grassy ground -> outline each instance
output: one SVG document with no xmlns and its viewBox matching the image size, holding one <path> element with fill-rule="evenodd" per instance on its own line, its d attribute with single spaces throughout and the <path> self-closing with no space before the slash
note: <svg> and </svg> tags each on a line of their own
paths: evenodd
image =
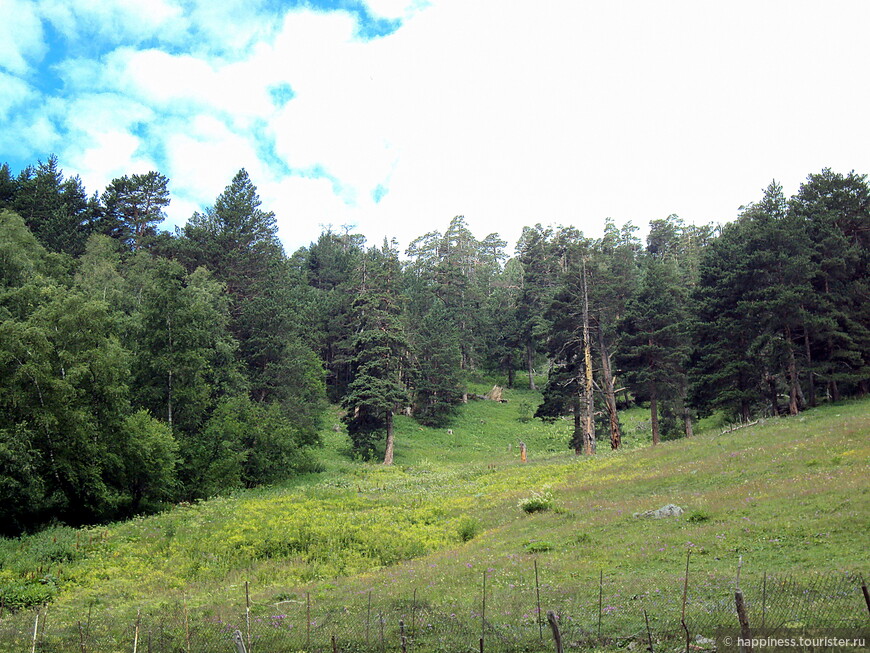
<svg viewBox="0 0 870 653">
<path fill-rule="evenodd" d="M 699 428 L 697 437 L 650 446 L 641 409 L 624 412 L 625 450 L 612 453 L 605 441 L 593 458 L 576 457 L 566 447 L 570 422 L 523 421 L 539 398 L 535 392 L 506 390 L 507 403 L 471 400 L 448 430 L 423 428 L 408 418 L 397 418 L 395 466 L 356 462 L 347 455 L 347 436 L 333 430 L 338 414 L 327 419 L 322 457 L 326 471 L 281 486 L 247 491 L 123 523 L 82 530 L 55 528 L 25 539 L 0 541 L 0 584 L 8 606 L 51 597 L 53 620 L 75 622 L 89 608 L 127 615 L 137 609 L 161 610 L 184 600 L 191 609 L 208 608 L 215 613 L 237 610 L 245 580 L 250 582 L 255 614 L 264 618 L 285 601 L 297 606 L 309 594 L 319 610 L 359 608 L 371 592 L 379 606 L 416 603 L 473 620 L 480 608 L 482 578 L 488 577 L 491 608 L 528 622 L 535 564 L 538 568 L 544 604 L 582 610 L 599 600 L 599 580 L 605 578 L 608 614 L 639 613 L 641 605 L 655 606 L 657 594 L 679 601 L 687 554 L 691 550 L 692 592 L 699 600 L 731 583 L 742 556 L 744 578 L 759 579 L 762 573 L 807 577 L 817 572 L 868 572 L 868 462 L 870 458 L 870 400 L 828 406 L 721 435 L 721 427 Z M 633 515 L 671 503 L 687 511 L 679 518 L 652 520 Z M 546 497 L 547 510 L 527 514 L 518 504 L 536 496 Z M 529 462 L 519 462 L 519 440 L 528 445 Z M 470 391 L 483 394 L 492 385 L 478 382 Z"/>
</svg>

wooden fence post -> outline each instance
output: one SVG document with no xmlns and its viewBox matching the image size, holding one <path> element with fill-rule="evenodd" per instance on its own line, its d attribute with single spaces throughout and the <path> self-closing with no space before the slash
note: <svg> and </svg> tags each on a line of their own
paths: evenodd
<svg viewBox="0 0 870 653">
<path fill-rule="evenodd" d="M 547 611 L 547 618 L 552 631 L 556 649 L 556 653 L 563 653 L 563 648 L 560 630 L 558 624 L 558 619 L 556 615 L 553 611 Z"/>
<path fill-rule="evenodd" d="M 650 653 L 654 653 L 653 643 L 649 624 L 648 615 L 645 609 L 643 610 L 644 615 L 646 627 L 648 638 L 648 649 Z"/>
<path fill-rule="evenodd" d="M 738 588 L 735 592 L 735 602 L 739 620 L 742 640 L 751 642 L 748 644 L 745 643 L 738 648 L 743 653 L 752 653 L 751 638 L 751 634 L 749 622 L 742 591 Z"/>
</svg>

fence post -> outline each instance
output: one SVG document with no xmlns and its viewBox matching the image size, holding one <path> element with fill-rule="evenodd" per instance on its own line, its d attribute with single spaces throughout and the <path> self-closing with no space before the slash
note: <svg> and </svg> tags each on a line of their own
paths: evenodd
<svg viewBox="0 0 870 653">
<path fill-rule="evenodd" d="M 413 647 L 413 642 L 415 638 L 416 630 L 416 604 L 417 588 L 414 588 L 413 596 L 412 609 L 412 616 L 410 632 L 410 636 Z"/>
<path fill-rule="evenodd" d="M 37 637 L 39 621 L 40 613 L 37 611 L 35 619 L 33 635 L 32 642 L 32 646 L 31 653 L 35 653 L 36 649 Z"/>
<path fill-rule="evenodd" d="M 485 635 L 485 624 L 486 602 L 486 571 L 484 570 L 483 574 L 482 597 L 481 627 L 481 638 L 480 636 L 481 643 L 480 647 L 483 652 L 483 643 Z"/>
<path fill-rule="evenodd" d="M 597 636 L 600 642 L 601 636 L 602 613 L 603 605 L 603 569 L 600 570 L 599 585 L 599 593 L 598 616 L 598 621 Z"/>
<path fill-rule="evenodd" d="M 251 641 L 252 643 L 251 631 L 250 610 L 250 606 L 249 581 L 245 581 L 245 589 L 246 609 L 245 613 L 246 627 L 246 642 L 248 651 L 252 650 Z"/>
<path fill-rule="evenodd" d="M 691 549 L 687 550 L 686 568 L 684 580 L 684 588 L 682 600 L 681 624 L 686 636 L 686 653 L 689 653 L 690 643 L 690 635 L 685 618 L 687 595 L 689 568 Z"/>
<path fill-rule="evenodd" d="M 539 578 L 538 571 L 537 560 L 535 557 L 534 562 L 535 580 L 537 607 L 537 620 L 539 627 L 539 636 L 541 641 L 543 641 L 543 625 L 540 598 Z"/>
<path fill-rule="evenodd" d="M 247 653 L 243 637 L 240 631 L 236 630 L 233 635 L 233 639 L 236 651 L 236 653 Z"/>
<path fill-rule="evenodd" d="M 645 609 L 643 610 L 644 615 L 647 633 L 648 639 L 648 649 L 650 653 L 654 653 L 653 643 L 649 624 L 648 615 Z"/>
<path fill-rule="evenodd" d="M 133 653 L 137 653 L 138 647 L 139 634 L 141 613 L 141 609 L 137 609 L 137 615 L 134 630 Z"/>
<path fill-rule="evenodd" d="M 80 653 L 86 653 L 86 650 L 84 636 L 84 630 L 81 621 L 78 621 L 78 626 L 80 638 Z"/>
<path fill-rule="evenodd" d="M 868 593 L 868 589 L 866 583 L 862 580 L 862 590 L 866 605 L 868 609 L 868 612 L 870 612 L 870 593 Z"/>
<path fill-rule="evenodd" d="M 370 626 L 371 604 L 371 597 L 372 591 L 371 593 L 371 589 L 368 593 L 367 618 L 366 621 L 366 645 L 368 649 L 370 641 L 370 636 L 369 638 L 370 630 Z"/>
<path fill-rule="evenodd" d="M 405 633 L 405 625 L 403 620 L 399 620 L 400 636 L 400 644 L 402 653 L 407 653 L 407 643 Z"/>
<path fill-rule="evenodd" d="M 739 586 L 740 574 L 742 567 L 742 556 L 739 556 L 737 576 L 735 590 L 735 604 L 741 631 L 741 638 L 746 641 L 750 641 L 749 645 L 744 644 L 739 647 L 740 653 L 752 653 L 751 638 L 751 634 L 748 617 L 745 606 L 744 597 L 742 591 Z"/>
<path fill-rule="evenodd" d="M 306 651 L 310 650 L 311 623 L 311 609 L 310 592 L 306 592 Z"/>
<path fill-rule="evenodd" d="M 547 611 L 547 618 L 552 630 L 556 649 L 556 653 L 563 653 L 563 648 L 560 631 L 558 625 L 558 620 L 556 614 L 552 611 Z"/>
</svg>

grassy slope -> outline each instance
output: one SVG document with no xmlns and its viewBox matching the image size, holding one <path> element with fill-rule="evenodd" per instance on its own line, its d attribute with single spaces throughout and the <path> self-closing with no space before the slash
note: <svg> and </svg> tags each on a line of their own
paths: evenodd
<svg viewBox="0 0 870 653">
<path fill-rule="evenodd" d="M 714 578 L 733 575 L 738 554 L 743 556 L 747 570 L 805 574 L 812 570 L 868 571 L 868 462 L 870 458 L 870 400 L 828 406 L 724 435 L 711 427 L 694 438 L 650 447 L 638 423 L 648 418 L 639 409 L 625 413 L 626 450 L 614 453 L 602 442 L 594 459 L 577 458 L 564 449 L 570 423 L 519 422 L 522 402 L 536 403 L 536 394 L 517 390 L 506 394 L 510 403 L 472 402 L 459 414 L 452 431 L 424 429 L 408 418 L 398 419 L 395 467 L 351 462 L 344 454 L 346 439 L 330 428 L 325 431 L 324 472 L 283 487 L 248 491 L 120 524 L 78 531 L 59 527 L 28 538 L 0 542 L 0 583 L 11 593 L 58 588 L 52 609 L 56 618 L 79 618 L 83 605 L 94 603 L 120 611 L 175 602 L 183 593 L 193 605 L 237 604 L 238 584 L 251 580 L 255 601 L 264 606 L 310 589 L 322 606 L 345 604 L 373 588 L 383 600 L 410 596 L 415 588 L 424 588 L 446 604 L 458 604 L 476 594 L 481 569 L 492 569 L 494 588 L 527 586 L 534 549 L 551 595 L 580 585 L 593 586 L 601 569 L 617 584 L 648 591 L 679 581 L 687 547 L 693 550 L 692 574 Z M 516 506 L 519 500 L 550 486 L 557 509 L 529 516 Z M 631 516 L 673 502 L 687 509 L 684 518 L 654 521 Z M 530 463 L 519 463 L 518 440 L 529 445 Z"/>
</svg>

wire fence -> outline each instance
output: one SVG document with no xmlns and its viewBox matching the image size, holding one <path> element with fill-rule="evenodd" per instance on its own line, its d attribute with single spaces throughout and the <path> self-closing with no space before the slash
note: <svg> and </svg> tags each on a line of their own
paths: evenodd
<svg viewBox="0 0 870 653">
<path fill-rule="evenodd" d="M 74 621 L 50 609 L 4 614 L 0 620 L 0 650 L 12 653 L 113 653 L 127 650 L 136 653 L 305 653 L 410 651 L 456 653 L 465 652 L 530 653 L 556 650 L 547 613 L 555 613 L 564 650 L 606 645 L 626 646 L 634 640 L 650 650 L 664 642 L 678 642 L 702 650 L 721 629 L 739 629 L 733 577 L 670 578 L 663 585 L 670 590 L 627 589 L 601 573 L 597 583 L 576 587 L 553 587 L 537 581 L 520 589 L 497 584 L 497 571 L 482 575 L 478 595 L 448 602 L 434 587 L 401 598 L 368 591 L 327 607 L 309 594 L 271 604 L 240 601 L 233 606 L 217 609 L 189 608 L 183 600 L 158 610 L 136 610 L 119 615 L 117 610 L 92 605 Z M 870 604 L 863 581 L 855 575 L 838 573 L 797 577 L 765 575 L 740 582 L 749 625 L 772 633 L 779 629 L 820 628 L 867 632 Z"/>
</svg>

